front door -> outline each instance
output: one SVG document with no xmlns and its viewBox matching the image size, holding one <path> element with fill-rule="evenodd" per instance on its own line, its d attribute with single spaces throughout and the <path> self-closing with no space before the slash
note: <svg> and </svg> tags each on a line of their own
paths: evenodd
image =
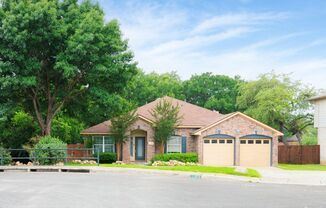
<svg viewBox="0 0 326 208">
<path fill-rule="evenodd" d="M 135 140 L 136 152 L 135 150 L 136 156 L 136 160 L 145 160 L 145 138 L 143 137 L 136 137 Z"/>
</svg>

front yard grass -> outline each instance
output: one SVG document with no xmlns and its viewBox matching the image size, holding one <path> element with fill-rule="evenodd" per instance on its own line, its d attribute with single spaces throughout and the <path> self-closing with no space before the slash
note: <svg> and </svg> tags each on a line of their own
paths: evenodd
<svg viewBox="0 0 326 208">
<path fill-rule="evenodd" d="M 296 164 L 280 164 L 277 166 L 281 169 L 286 170 L 294 170 L 311 171 L 326 171 L 326 166 L 321 165 L 317 164 L 302 164 L 304 165 Z"/>
<path fill-rule="evenodd" d="M 261 176 L 258 171 L 257 171 L 253 169 L 247 169 L 246 173 L 236 171 L 236 168 L 232 167 L 224 167 L 202 166 L 148 166 L 144 165 L 128 164 L 100 164 L 100 167 L 121 168 L 126 168 L 147 169 L 157 170 L 180 171 L 189 172 L 204 173 L 225 174 L 231 175 L 242 176 L 260 178 Z M 69 163 L 64 164 L 67 166 L 97 166 L 97 164 L 83 164 Z"/>
<path fill-rule="evenodd" d="M 159 170 L 180 171 L 190 172 L 203 173 L 209 173 L 224 174 L 240 176 L 253 177 L 259 178 L 262 176 L 256 170 L 252 169 L 248 169 L 248 171 L 244 173 L 241 172 L 237 172 L 235 168 L 233 167 L 222 167 L 202 166 L 147 166 L 143 165 L 127 164 L 122 164 L 124 165 L 118 164 L 101 164 L 100 166 L 104 167 L 125 168 L 135 168 L 146 169 Z"/>
</svg>

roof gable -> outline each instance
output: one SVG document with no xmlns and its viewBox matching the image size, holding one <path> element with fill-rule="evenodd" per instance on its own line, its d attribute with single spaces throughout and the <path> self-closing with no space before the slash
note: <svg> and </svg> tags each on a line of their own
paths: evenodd
<svg viewBox="0 0 326 208">
<path fill-rule="evenodd" d="M 223 117 L 222 117 L 218 120 L 216 122 L 212 123 L 211 124 L 201 128 L 194 132 L 193 131 L 193 135 L 201 135 L 202 132 L 213 127 L 230 119 L 238 115 L 243 117 L 249 120 L 266 129 L 268 129 L 275 133 L 278 136 L 283 136 L 283 133 L 261 122 L 246 115 L 240 112 L 236 112 L 234 113 L 228 114 Z"/>
</svg>

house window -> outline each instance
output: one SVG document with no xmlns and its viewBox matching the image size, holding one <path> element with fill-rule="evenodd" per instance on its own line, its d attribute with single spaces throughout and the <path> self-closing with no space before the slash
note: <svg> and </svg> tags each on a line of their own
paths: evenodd
<svg viewBox="0 0 326 208">
<path fill-rule="evenodd" d="M 94 152 L 115 152 L 115 146 L 113 138 L 108 136 L 94 136 L 93 139 L 93 144 Z"/>
<path fill-rule="evenodd" d="M 166 145 L 166 152 L 169 153 L 181 153 L 182 149 L 182 137 L 180 136 L 173 136 L 169 138 Z"/>
<path fill-rule="evenodd" d="M 204 140 L 204 143 L 210 143 L 210 140 Z"/>
</svg>

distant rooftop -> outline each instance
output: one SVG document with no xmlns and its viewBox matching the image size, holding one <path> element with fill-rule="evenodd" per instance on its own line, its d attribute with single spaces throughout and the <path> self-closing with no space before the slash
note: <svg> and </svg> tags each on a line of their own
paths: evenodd
<svg viewBox="0 0 326 208">
<path fill-rule="evenodd" d="M 315 96 L 310 98 L 309 101 L 313 101 L 318 100 L 326 99 L 326 92 L 325 92 L 317 96 Z"/>
</svg>

